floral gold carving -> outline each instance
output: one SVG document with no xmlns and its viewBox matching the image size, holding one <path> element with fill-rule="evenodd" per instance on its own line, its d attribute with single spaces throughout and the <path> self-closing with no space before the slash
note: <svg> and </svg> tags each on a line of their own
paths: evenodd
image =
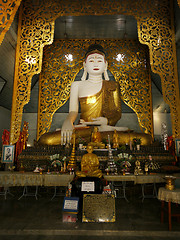
<svg viewBox="0 0 180 240">
<path fill-rule="evenodd" d="M 173 8 L 172 1 L 165 0 L 163 1 L 154 1 L 154 11 L 150 7 L 151 11 L 151 17 L 137 17 L 139 40 L 140 42 L 149 46 L 150 52 L 150 62 L 152 71 L 160 75 L 162 88 L 163 97 L 166 103 L 169 104 L 171 113 L 172 128 L 173 136 L 175 137 L 179 136 L 180 132 L 180 108 L 179 87 L 178 78 L 176 54 L 175 41 L 174 24 L 172 14 Z"/>
<path fill-rule="evenodd" d="M 18 9 L 21 2 L 21 0 L 1 0 L 0 5 L 0 17 L 1 15 L 0 22 L 0 46 L 3 41 L 4 37 L 6 33 L 9 29 L 14 19 L 14 17 Z"/>
<path fill-rule="evenodd" d="M 110 1 L 92 0 L 83 1 L 75 0 L 51 0 L 47 1 L 43 0 L 33 2 L 29 0 L 24 1 L 20 12 L 20 16 L 16 54 L 16 58 L 13 95 L 11 125 L 11 143 L 15 143 L 18 139 L 20 132 L 23 109 L 24 105 L 29 102 L 31 89 L 31 79 L 33 75 L 41 72 L 43 47 L 53 42 L 54 26 L 54 20 L 60 16 L 107 15 L 114 15 L 125 14 L 134 16 L 137 20 L 139 42 L 148 45 L 150 57 L 150 63 L 152 71 L 160 75 L 162 84 L 162 88 L 164 100 L 169 104 L 171 112 L 172 128 L 174 138 L 180 135 L 180 105 L 176 53 L 174 32 L 173 11 L 172 1 L 168 0 L 164 0 L 160 1 L 156 0 L 137 0 L 133 1 L 129 0 L 124 1 L 108 0 Z"/>
</svg>

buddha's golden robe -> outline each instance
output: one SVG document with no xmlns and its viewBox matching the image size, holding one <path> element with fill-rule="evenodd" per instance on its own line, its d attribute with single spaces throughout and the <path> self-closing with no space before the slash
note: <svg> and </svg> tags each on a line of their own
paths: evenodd
<svg viewBox="0 0 180 240">
<path fill-rule="evenodd" d="M 86 153 L 88 154 L 84 154 L 81 161 L 81 171 L 76 171 L 76 176 L 81 177 L 97 177 L 101 178 L 102 176 L 102 172 L 99 168 L 99 161 L 97 155 L 92 153 Z"/>
<path fill-rule="evenodd" d="M 103 117 L 107 118 L 108 120 L 108 125 L 114 126 L 121 117 L 121 105 L 120 88 L 119 83 L 118 83 L 114 81 L 106 81 L 104 80 L 102 85 L 102 89 L 96 94 L 92 96 L 79 98 L 81 109 L 81 116 L 80 118 L 87 122 L 93 121 L 92 120 L 92 118 Z"/>
</svg>

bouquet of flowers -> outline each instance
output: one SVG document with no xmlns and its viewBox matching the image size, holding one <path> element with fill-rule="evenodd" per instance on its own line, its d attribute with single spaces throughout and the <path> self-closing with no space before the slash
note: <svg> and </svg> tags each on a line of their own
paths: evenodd
<svg viewBox="0 0 180 240">
<path fill-rule="evenodd" d="M 121 163 L 122 171 L 124 172 L 128 172 L 130 170 L 131 164 L 129 161 L 125 160 L 122 162 Z"/>
<path fill-rule="evenodd" d="M 64 163 L 65 165 L 66 157 L 65 155 L 62 159 L 60 159 L 60 155 L 59 154 L 55 154 L 50 156 L 51 167 L 55 168 L 57 171 L 57 169 L 60 170 L 61 168 L 61 166 L 62 168 Z"/>
<path fill-rule="evenodd" d="M 62 166 L 62 164 L 60 160 L 54 160 L 53 162 L 52 160 L 51 166 L 52 166 L 56 168 Z"/>
</svg>

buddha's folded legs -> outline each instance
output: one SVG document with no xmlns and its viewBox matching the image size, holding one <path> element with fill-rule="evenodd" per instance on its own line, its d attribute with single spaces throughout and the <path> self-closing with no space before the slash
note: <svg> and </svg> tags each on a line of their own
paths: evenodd
<svg viewBox="0 0 180 240">
<path fill-rule="evenodd" d="M 141 138 L 141 145 L 148 145 L 152 143 L 152 137 L 150 134 L 140 133 L 135 132 L 131 131 L 121 132 L 123 131 L 117 131 L 117 133 L 119 137 L 119 145 L 123 145 L 128 144 L 131 142 L 129 141 L 133 142 L 133 138 L 138 137 L 136 138 Z M 51 132 L 43 134 L 40 138 L 38 142 L 39 145 L 60 145 L 61 143 L 61 131 L 59 130 L 60 131 Z M 91 140 L 92 128 L 91 127 L 87 127 L 80 129 L 76 129 L 76 144 L 78 144 L 78 138 L 80 137 L 85 139 L 87 144 L 92 141 Z M 103 143 L 105 139 L 107 141 L 108 139 L 108 134 L 112 142 L 113 138 L 114 131 L 107 131 L 105 132 L 101 132 L 102 140 Z"/>
</svg>

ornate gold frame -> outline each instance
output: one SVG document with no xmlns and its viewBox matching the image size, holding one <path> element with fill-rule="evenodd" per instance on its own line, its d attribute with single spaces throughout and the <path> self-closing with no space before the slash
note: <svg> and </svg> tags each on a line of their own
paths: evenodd
<svg viewBox="0 0 180 240">
<path fill-rule="evenodd" d="M 3 41 L 4 37 L 6 33 L 9 29 L 14 19 L 14 17 L 20 5 L 21 1 L 22 0 L 2 0 L 0 4 L 0 14 L 1 18 L 0 25 L 1 32 L 0 33 L 0 46 Z"/>
<path fill-rule="evenodd" d="M 23 109 L 24 105 L 28 103 L 30 98 L 31 77 L 41 71 L 43 47 L 53 42 L 54 26 L 54 22 L 57 17 L 65 15 L 103 15 L 124 14 L 133 15 L 137 20 L 139 42 L 148 45 L 150 53 L 150 62 L 152 71 L 159 74 L 161 78 L 163 95 L 165 102 L 170 105 L 173 136 L 177 138 L 180 134 L 180 108 L 179 89 L 177 69 L 176 51 L 174 33 L 173 11 L 172 0 L 166 0 L 161 1 L 155 0 L 138 0 L 134 1 L 128 0 L 124 1 L 108 0 L 110 1 L 92 0 L 83 1 L 83 5 L 77 0 L 72 1 L 70 0 L 41 0 L 34 4 L 29 0 L 23 1 L 20 15 L 17 46 L 16 53 L 16 60 L 13 95 L 11 123 L 11 134 L 10 138 L 11 144 L 15 143 L 18 139 L 20 131 L 22 118 Z"/>
</svg>

